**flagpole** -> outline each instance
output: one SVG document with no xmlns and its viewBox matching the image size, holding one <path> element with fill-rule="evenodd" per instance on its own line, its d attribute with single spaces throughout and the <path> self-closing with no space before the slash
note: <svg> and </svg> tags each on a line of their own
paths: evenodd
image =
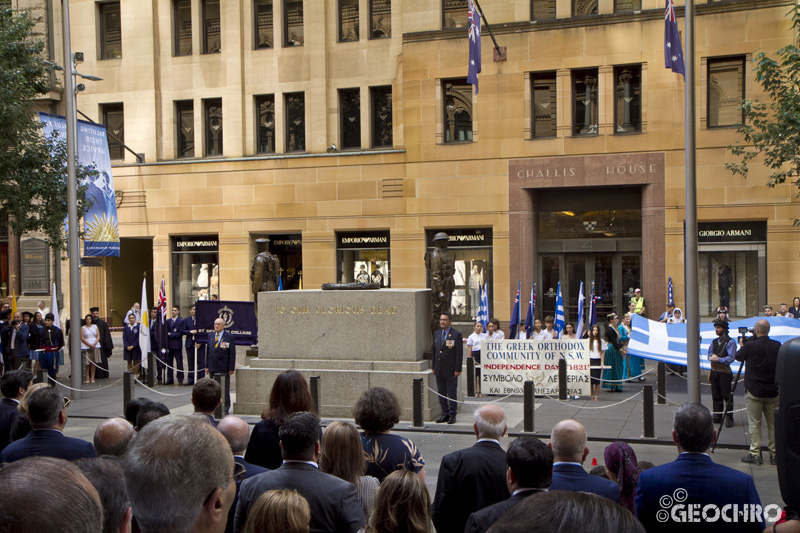
<svg viewBox="0 0 800 533">
<path fill-rule="evenodd" d="M 475 4 L 479 11 L 481 18 L 482 22 L 485 26 L 488 31 L 491 38 L 493 42 L 495 49 L 500 56 L 504 55 L 499 46 L 491 30 L 490 26 L 478 1 L 479 0 L 473 0 Z"/>
<path fill-rule="evenodd" d="M 684 53 L 685 65 L 685 227 L 684 231 L 685 283 L 685 292 L 687 328 L 687 390 L 689 401 L 699 403 L 701 399 L 700 394 L 700 380 L 699 351 L 700 345 L 699 324 L 697 224 L 696 163 L 695 114 L 695 47 L 694 0 L 686 0 L 685 11 L 685 22 L 686 44 Z"/>
</svg>

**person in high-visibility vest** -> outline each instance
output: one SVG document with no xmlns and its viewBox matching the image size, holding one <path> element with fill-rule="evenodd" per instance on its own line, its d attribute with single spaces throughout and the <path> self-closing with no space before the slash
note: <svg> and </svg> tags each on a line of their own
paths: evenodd
<svg viewBox="0 0 800 533">
<path fill-rule="evenodd" d="M 636 314 L 640 315 L 644 315 L 646 310 L 646 302 L 643 296 L 640 288 L 636 288 L 634 292 L 634 296 L 631 300 L 631 303 L 635 304 L 633 310 Z"/>
</svg>

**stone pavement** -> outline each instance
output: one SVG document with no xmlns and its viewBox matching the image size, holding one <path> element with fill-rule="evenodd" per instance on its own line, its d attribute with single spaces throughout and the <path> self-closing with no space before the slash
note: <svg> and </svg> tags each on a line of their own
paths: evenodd
<svg viewBox="0 0 800 533">
<path fill-rule="evenodd" d="M 677 375 L 668 375 L 666 396 L 672 404 L 655 406 L 655 425 L 656 439 L 643 439 L 641 383 L 625 384 L 622 393 L 601 392 L 600 401 L 594 402 L 584 399 L 560 402 L 547 398 L 536 398 L 534 434 L 546 441 L 552 428 L 559 420 L 572 418 L 585 425 L 590 439 L 590 453 L 585 466 L 589 467 L 593 458 L 603 465 L 603 451 L 608 442 L 621 439 L 631 444 L 639 459 L 651 461 L 657 465 L 673 461 L 678 454 L 671 438 L 671 421 L 674 407 L 687 399 L 685 379 Z M 482 403 L 495 402 L 506 410 L 510 437 L 502 439 L 505 446 L 512 438 L 523 434 L 523 406 L 521 397 L 468 398 L 460 405 L 457 425 L 427 423 L 424 428 L 411 428 L 411 421 L 401 421 L 393 430 L 411 439 L 421 451 L 426 461 L 426 481 L 432 495 L 435 490 L 439 462 L 444 454 L 470 446 L 476 441 L 472 431 L 472 414 Z M 80 399 L 74 400 L 68 408 L 70 418 L 65 431 L 67 435 L 90 440 L 97 425 L 105 418 L 123 415 L 122 375 L 125 369 L 120 350 L 116 350 L 110 363 L 111 378 L 85 387 Z M 746 453 L 748 442 L 746 413 L 742 411 L 734 413 L 736 427 L 722 429 L 718 448 L 711 456 L 714 461 L 752 475 L 763 504 L 784 504 L 779 491 L 776 467 L 767 465 L 755 466 L 739 462 Z M 151 390 L 137 384 L 134 388 L 134 397 L 142 396 L 163 402 L 175 414 L 188 414 L 192 412 L 189 387 L 161 386 Z M 743 386 L 740 382 L 735 399 L 735 409 L 744 408 Z M 703 384 L 701 391 L 703 404 L 711 406 L 710 388 Z M 69 386 L 69 367 L 64 367 L 59 374 L 59 383 Z M 655 385 L 655 367 L 648 364 L 647 384 Z M 259 416 L 242 416 L 252 425 L 259 420 Z M 235 399 L 235 378 L 232 395 Z M 766 428 L 762 441 L 766 442 Z M 320 394 L 324 395 L 324 382 Z"/>
</svg>

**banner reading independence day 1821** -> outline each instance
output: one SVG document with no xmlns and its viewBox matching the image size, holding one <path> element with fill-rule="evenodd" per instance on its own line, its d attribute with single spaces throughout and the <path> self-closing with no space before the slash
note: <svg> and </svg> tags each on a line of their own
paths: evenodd
<svg viewBox="0 0 800 533">
<path fill-rule="evenodd" d="M 82 121 L 78 121 L 77 127 L 78 131 L 77 140 L 78 164 L 84 166 L 94 166 L 98 174 L 83 184 L 88 184 L 86 195 L 93 203 L 84 216 L 84 256 L 107 256 L 120 257 L 119 231 L 115 196 L 106 131 L 105 126 Z M 49 137 L 55 130 L 61 139 L 66 139 L 66 122 L 64 117 L 40 113 L 40 119 L 43 124 L 43 134 Z"/>
</svg>

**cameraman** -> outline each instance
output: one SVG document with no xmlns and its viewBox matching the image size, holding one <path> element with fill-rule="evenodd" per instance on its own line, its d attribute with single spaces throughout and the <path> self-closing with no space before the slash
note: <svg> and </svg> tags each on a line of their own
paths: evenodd
<svg viewBox="0 0 800 533">
<path fill-rule="evenodd" d="M 736 352 L 736 342 L 728 336 L 728 322 L 717 318 L 714 322 L 715 332 L 718 338 L 714 339 L 708 349 L 708 358 L 711 363 L 710 379 L 714 414 L 713 418 L 715 423 L 722 422 L 723 407 L 727 406 L 726 427 L 733 427 L 733 398 L 731 393 L 732 375 L 730 364 L 734 361 Z"/>
<path fill-rule="evenodd" d="M 767 425 L 768 435 L 768 447 L 770 464 L 775 466 L 775 438 L 774 423 L 775 411 L 778 405 L 778 388 L 775 382 L 776 364 L 781 343 L 768 337 L 770 326 L 769 322 L 763 319 L 756 322 L 754 330 L 754 337 L 743 344 L 736 354 L 736 360 L 746 362 L 745 377 L 745 394 L 750 440 L 750 450 L 748 455 L 742 458 L 742 462 L 762 465 L 761 450 L 761 427 L 762 413 Z"/>
</svg>

